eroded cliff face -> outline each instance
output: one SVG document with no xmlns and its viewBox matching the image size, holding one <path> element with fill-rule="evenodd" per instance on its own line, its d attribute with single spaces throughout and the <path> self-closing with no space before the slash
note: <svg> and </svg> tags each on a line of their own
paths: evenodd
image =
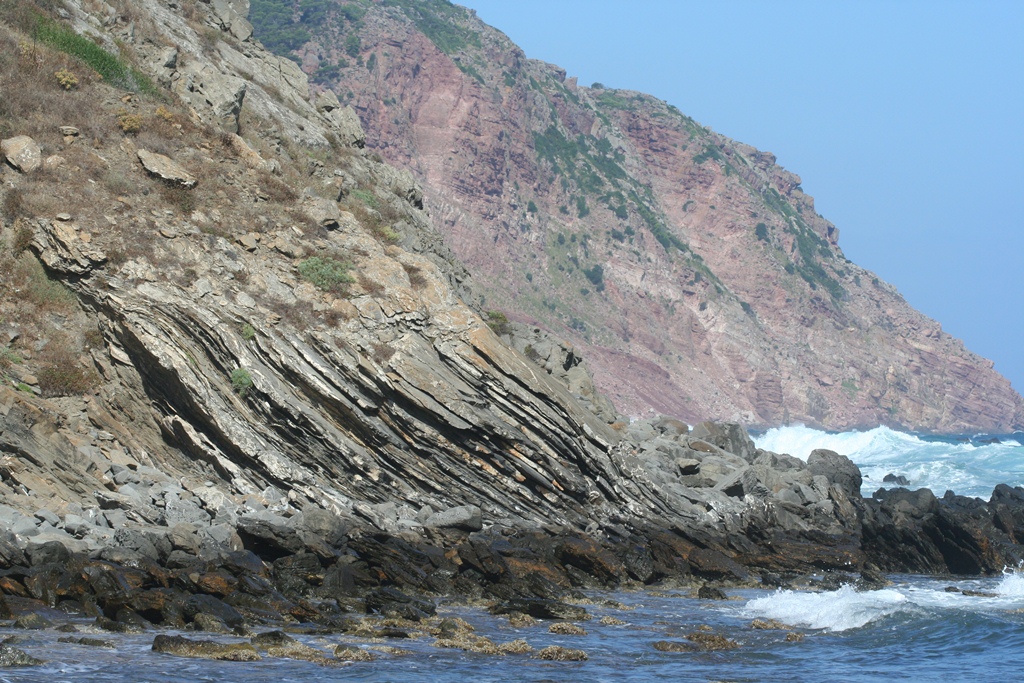
<svg viewBox="0 0 1024 683">
<path fill-rule="evenodd" d="M 338 557 L 315 536 L 300 543 L 267 537 L 324 513 L 356 528 L 422 539 L 440 529 L 502 533 L 613 534 L 624 548 L 653 534 L 669 535 L 674 554 L 716 551 L 767 567 L 860 565 L 858 514 L 849 491 L 802 462 L 758 451 L 740 427 L 705 424 L 694 435 L 676 419 L 625 425 L 596 391 L 573 345 L 549 338 L 542 330 L 478 315 L 463 299 L 475 297 L 472 281 L 432 228 L 416 181 L 365 150 L 359 121 L 330 92 L 312 96 L 302 73 L 252 40 L 242 8 L 226 4 L 173 6 L 150 0 L 127 8 L 69 3 L 62 18 L 23 2 L 0 33 L 7 54 L 17 54 L 29 28 L 45 21 L 52 31 L 79 31 L 123 64 L 121 88 L 91 74 L 84 63 L 46 45 L 0 64 L 5 98 L 3 209 L 0 386 L 0 522 L 22 544 L 56 541 L 77 552 L 129 547 L 165 562 L 174 548 L 190 554 L 246 548 L 273 560 L 308 549 L 329 564 Z M 743 540 L 752 528 L 760 541 Z"/>
<path fill-rule="evenodd" d="M 882 424 L 946 432 L 973 430 L 1005 431 L 1022 425 L 1022 400 L 988 362 L 969 351 L 938 324 L 911 308 L 893 287 L 843 257 L 836 227 L 815 212 L 813 199 L 802 192 L 799 177 L 778 166 L 773 155 L 718 135 L 661 101 L 637 92 L 581 87 L 560 68 L 528 58 L 501 33 L 481 23 L 470 11 L 442 2 L 348 3 L 359 11 L 332 15 L 300 53 L 306 71 L 317 74 L 355 108 L 367 131 L 367 145 L 421 180 L 432 223 L 479 283 L 479 309 L 499 309 L 522 321 L 541 325 L 573 340 L 590 363 L 598 385 L 625 414 L 660 412 L 688 419 L 731 419 L 757 426 L 799 421 L 836 429 Z"/>
</svg>

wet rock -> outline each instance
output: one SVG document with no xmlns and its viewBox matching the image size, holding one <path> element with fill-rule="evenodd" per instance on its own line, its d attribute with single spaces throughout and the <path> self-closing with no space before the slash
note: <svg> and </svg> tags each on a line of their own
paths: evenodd
<svg viewBox="0 0 1024 683">
<path fill-rule="evenodd" d="M 254 635 L 249 639 L 253 646 L 259 649 L 264 649 L 282 647 L 286 647 L 297 644 L 299 642 L 294 638 L 280 630 L 275 630 Z"/>
<path fill-rule="evenodd" d="M 582 607 L 554 600 L 538 599 L 512 599 L 495 605 L 490 608 L 491 614 L 509 614 L 515 612 L 525 614 L 537 619 L 561 619 L 573 621 L 590 619 L 586 609 Z"/>
<path fill-rule="evenodd" d="M 734 649 L 739 647 L 739 643 L 724 636 L 704 631 L 698 631 L 687 634 L 686 638 L 697 645 L 702 650 L 709 651 L 713 651 Z"/>
<path fill-rule="evenodd" d="M 414 598 L 394 588 L 380 588 L 369 593 L 365 599 L 366 613 L 379 613 L 386 616 L 394 616 L 413 621 L 419 621 L 436 614 L 436 608 L 433 603 L 427 601 Z"/>
<path fill-rule="evenodd" d="M 57 642 L 75 644 L 91 647 L 98 647 L 111 649 L 115 648 L 115 644 L 112 641 L 88 637 L 81 637 L 77 638 L 73 637 L 60 637 Z"/>
<path fill-rule="evenodd" d="M 699 650 L 698 646 L 692 643 L 683 641 L 672 641 L 663 640 L 652 643 L 652 647 L 658 651 L 667 652 L 693 652 Z"/>
<path fill-rule="evenodd" d="M 465 633 L 461 633 L 451 638 L 439 638 L 432 645 L 438 648 L 459 649 L 480 654 L 488 654 L 492 655 L 501 654 L 501 652 L 496 644 L 488 638 Z"/>
<path fill-rule="evenodd" d="M 376 660 L 377 656 L 372 652 L 357 647 L 344 645 L 338 645 L 334 652 L 334 656 L 341 661 L 360 662 L 367 662 Z"/>
<path fill-rule="evenodd" d="M 574 635 L 583 636 L 587 635 L 587 631 L 578 625 L 567 622 L 561 622 L 550 625 L 548 631 L 551 633 L 562 635 Z"/>
<path fill-rule="evenodd" d="M 499 651 L 500 652 L 506 654 L 526 654 L 533 651 L 533 647 L 528 644 L 524 639 L 517 639 L 506 643 L 502 643 L 497 646 Z"/>
<path fill-rule="evenodd" d="M 205 614 L 219 620 L 231 628 L 242 626 L 244 622 L 243 616 L 233 607 L 211 595 L 190 595 L 183 603 L 183 614 L 187 620 L 193 620 L 200 614 Z"/>
<path fill-rule="evenodd" d="M 564 565 L 573 566 L 595 577 L 603 583 L 617 585 L 624 573 L 622 564 L 615 555 L 590 538 L 571 537 L 562 541 L 557 550 L 558 560 Z"/>
<path fill-rule="evenodd" d="M 687 555 L 687 559 L 693 572 L 698 575 L 709 579 L 741 581 L 747 579 L 749 573 L 743 567 L 719 551 L 709 548 L 698 548 L 693 550 Z"/>
<path fill-rule="evenodd" d="M 39 630 L 53 628 L 53 623 L 41 615 L 34 613 L 29 613 L 19 617 L 14 621 L 13 626 L 15 628 L 30 630 Z"/>
<path fill-rule="evenodd" d="M 754 619 L 750 625 L 751 628 L 757 630 L 788 630 L 790 627 L 782 622 L 774 619 Z"/>
<path fill-rule="evenodd" d="M 705 585 L 700 587 L 698 591 L 698 598 L 704 600 L 726 600 L 729 598 L 722 589 L 715 587 Z"/>
<path fill-rule="evenodd" d="M 447 617 L 440 620 L 436 626 L 430 630 L 431 635 L 441 638 L 452 638 L 460 634 L 470 633 L 475 630 L 469 623 L 462 619 L 457 617 Z"/>
<path fill-rule="evenodd" d="M 153 640 L 152 651 L 186 657 L 242 662 L 249 661 L 257 661 L 262 659 L 250 643 L 221 643 L 212 641 L 192 640 L 180 636 L 166 635 L 160 634 Z"/>
<path fill-rule="evenodd" d="M 613 626 L 617 626 L 626 625 L 627 622 L 614 617 L 608 616 L 603 616 L 599 621 L 600 625 Z"/>
<path fill-rule="evenodd" d="M 0 645 L 0 667 L 38 666 L 46 662 L 31 656 L 19 649 L 6 645 Z"/>
<path fill-rule="evenodd" d="M 588 660 L 588 655 L 584 650 L 566 648 L 558 646 L 548 646 L 539 651 L 536 655 L 538 659 L 553 661 L 584 661 Z"/>
<path fill-rule="evenodd" d="M 524 628 L 534 626 L 538 623 L 538 620 L 531 616 L 517 611 L 512 611 L 508 616 L 509 625 L 514 628 Z"/>
<path fill-rule="evenodd" d="M 911 482 L 903 475 L 897 475 L 892 473 L 888 473 L 883 478 L 883 483 L 891 483 L 895 484 L 899 486 L 908 486 Z"/>
</svg>

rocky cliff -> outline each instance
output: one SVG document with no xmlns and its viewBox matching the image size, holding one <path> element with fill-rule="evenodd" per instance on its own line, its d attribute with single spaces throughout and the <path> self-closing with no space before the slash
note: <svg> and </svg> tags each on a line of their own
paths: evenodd
<svg viewBox="0 0 1024 683">
<path fill-rule="evenodd" d="M 1012 489 L 964 518 L 946 515 L 933 497 L 911 515 L 899 496 L 877 504 L 860 500 L 860 473 L 845 457 L 821 451 L 806 462 L 758 450 L 740 426 L 701 422 L 693 429 L 673 418 L 618 423 L 570 344 L 492 313 L 483 318 L 464 302 L 478 298 L 473 280 L 431 227 L 423 187 L 367 150 L 358 118 L 330 90 L 312 93 L 302 71 L 253 40 L 244 5 L 74 2 L 57 8 L 8 0 L 0 33 L 2 196 L 0 399 L 0 566 L 3 592 L 123 616 L 125 594 L 94 578 L 112 564 L 150 566 L 145 588 L 226 594 L 250 606 L 269 591 L 268 574 L 280 591 L 334 597 L 378 587 L 536 597 L 574 586 L 681 580 L 753 581 L 751 573 L 859 568 L 870 558 L 882 563 L 903 538 L 929 537 L 927 546 L 899 566 L 989 571 L 1018 556 L 1020 492 Z M 722 303 L 733 296 L 706 264 L 668 231 L 665 267 L 691 268 L 696 288 Z M 178 624 L 178 611 L 133 605 L 164 624 Z M 291 605 L 292 613 L 308 616 L 320 607 Z M 222 571 L 242 582 L 233 594 Z"/>
<path fill-rule="evenodd" d="M 1024 424 L 1021 399 L 991 365 L 907 304 L 893 287 L 843 257 L 836 227 L 818 215 L 798 176 L 778 166 L 773 155 L 721 136 L 665 103 L 642 93 L 579 85 L 559 67 L 528 58 L 507 37 L 448 1 L 358 0 L 294 15 L 311 30 L 289 53 L 317 83 L 332 87 L 358 114 L 367 132 L 367 145 L 390 162 L 410 170 L 422 184 L 431 221 L 479 283 L 478 310 L 498 309 L 516 320 L 545 327 L 572 341 L 593 369 L 598 387 L 626 414 L 667 413 L 686 419 L 734 419 L 753 426 L 797 421 L 838 429 L 882 424 L 938 432 L 1006 431 Z"/>
<path fill-rule="evenodd" d="M 820 585 L 883 580 L 871 566 L 904 571 L 993 573 L 1024 558 L 1024 490 L 999 487 L 989 502 L 894 489 L 865 501 L 858 469 L 844 455 L 816 450 L 806 461 L 757 449 L 739 424 L 686 423 L 665 416 L 626 424 L 595 388 L 575 346 L 493 312 L 484 319 L 464 301 L 480 299 L 476 284 L 431 225 L 422 186 L 369 151 L 357 117 L 330 91 L 311 92 L 303 71 L 253 40 L 244 4 L 74 1 L 58 7 L 3 0 L 0 28 L 0 211 L 0 617 L 36 629 L 47 607 L 95 618 L 97 628 L 130 634 L 156 626 L 224 633 L 248 625 L 391 638 L 425 622 L 442 638 L 430 598 L 440 595 L 488 598 L 496 612 L 581 620 L 586 610 L 560 601 L 580 588 L 680 584 L 716 596 L 708 585 L 819 585 L 809 572 L 834 572 Z M 687 268 L 708 301 L 728 302 L 733 295 L 687 246 L 666 231 L 665 268 Z M 219 645 L 157 636 L 153 649 L 187 656 L 236 656 Z M 266 654 L 332 664 L 349 655 L 281 649 L 261 641 Z M 387 622 L 354 620 L 354 611 L 390 616 Z M 596 241 L 574 232 L 579 248 Z"/>
</svg>

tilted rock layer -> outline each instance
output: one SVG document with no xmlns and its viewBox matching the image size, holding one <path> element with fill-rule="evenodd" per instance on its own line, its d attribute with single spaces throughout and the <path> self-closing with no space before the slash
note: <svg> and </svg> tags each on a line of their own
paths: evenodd
<svg viewBox="0 0 1024 683">
<path fill-rule="evenodd" d="M 335 89 L 358 113 L 367 132 L 367 146 L 421 179 L 432 222 L 480 284 L 480 309 L 500 309 L 521 321 L 539 323 L 576 343 L 594 371 L 598 386 L 627 414 L 666 413 L 689 419 L 732 419 L 756 426 L 798 421 L 838 429 L 884 424 L 937 432 L 1009 431 L 1023 424 L 1021 398 L 991 366 L 906 303 L 894 288 L 845 258 L 838 244 L 838 229 L 815 212 L 813 200 L 801 190 L 799 177 L 776 165 L 774 156 L 714 133 L 663 102 L 638 92 L 581 87 L 556 66 L 529 59 L 504 35 L 479 21 L 473 13 L 441 0 L 426 2 L 352 2 L 311 31 L 314 40 L 298 52 L 307 71 Z"/>
</svg>

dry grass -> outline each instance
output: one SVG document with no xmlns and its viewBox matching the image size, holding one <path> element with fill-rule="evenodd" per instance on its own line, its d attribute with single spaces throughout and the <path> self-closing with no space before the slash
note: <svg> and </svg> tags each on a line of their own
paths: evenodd
<svg viewBox="0 0 1024 683">
<path fill-rule="evenodd" d="M 49 342 L 39 357 L 40 367 L 37 374 L 39 387 L 44 396 L 61 396 L 82 395 L 94 389 L 98 383 L 98 377 L 92 369 L 84 367 L 78 359 L 75 347 L 69 338 L 55 335 Z"/>
</svg>

